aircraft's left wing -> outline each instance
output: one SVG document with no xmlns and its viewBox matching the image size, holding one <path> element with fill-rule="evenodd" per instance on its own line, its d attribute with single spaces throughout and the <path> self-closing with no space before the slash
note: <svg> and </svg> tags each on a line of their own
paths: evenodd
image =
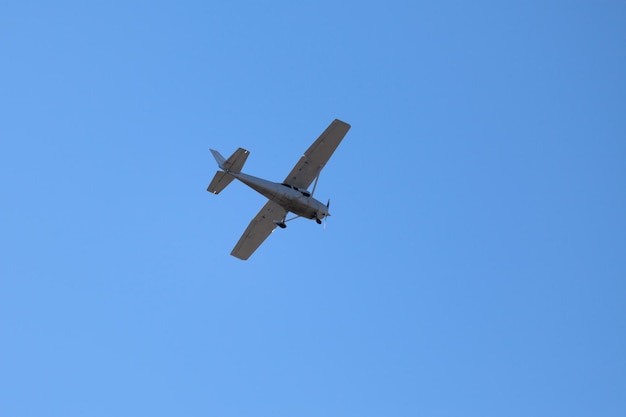
<svg viewBox="0 0 626 417">
<path fill-rule="evenodd" d="M 285 209 L 273 201 L 269 200 L 251 222 L 230 254 L 242 260 L 248 259 L 254 252 L 273 231 L 277 226 L 274 221 L 282 221 L 287 213 Z"/>
</svg>

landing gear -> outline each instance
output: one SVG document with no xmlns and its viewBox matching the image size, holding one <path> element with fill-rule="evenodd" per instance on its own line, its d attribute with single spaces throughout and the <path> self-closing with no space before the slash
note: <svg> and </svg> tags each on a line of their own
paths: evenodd
<svg viewBox="0 0 626 417">
<path fill-rule="evenodd" d="M 321 224 L 322 222 L 319 218 L 315 218 L 317 224 Z"/>
<path fill-rule="evenodd" d="M 286 223 L 290 221 L 300 217 L 301 216 L 296 216 L 292 218 L 288 219 L 287 220 L 285 215 L 282 220 L 274 220 L 274 224 L 279 227 L 283 229 L 284 229 L 287 227 Z"/>
</svg>

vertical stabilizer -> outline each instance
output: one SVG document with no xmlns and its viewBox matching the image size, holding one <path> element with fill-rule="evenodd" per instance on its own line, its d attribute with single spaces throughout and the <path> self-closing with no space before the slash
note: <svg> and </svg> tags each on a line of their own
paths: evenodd
<svg viewBox="0 0 626 417">
<path fill-rule="evenodd" d="M 226 161 L 224 157 L 217 151 L 212 149 L 209 149 L 211 153 L 212 153 L 218 164 L 218 165 L 220 168 L 225 170 L 224 164 Z"/>
</svg>

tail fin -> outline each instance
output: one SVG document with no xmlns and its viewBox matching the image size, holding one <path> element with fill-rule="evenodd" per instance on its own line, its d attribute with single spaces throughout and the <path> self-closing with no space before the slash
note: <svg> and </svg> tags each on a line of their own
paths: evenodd
<svg viewBox="0 0 626 417">
<path fill-rule="evenodd" d="M 225 170 L 224 165 L 224 164 L 226 161 L 222 155 L 217 151 L 212 149 L 209 149 L 211 153 L 212 153 L 218 164 L 218 165 L 220 168 Z"/>
<path fill-rule="evenodd" d="M 217 150 L 210 149 L 218 164 L 218 166 L 224 171 L 218 171 L 211 182 L 207 189 L 207 191 L 217 194 L 220 192 L 233 181 L 234 177 L 230 173 L 236 174 L 240 172 L 250 152 L 242 148 L 238 148 L 226 161 L 224 158 Z"/>
</svg>

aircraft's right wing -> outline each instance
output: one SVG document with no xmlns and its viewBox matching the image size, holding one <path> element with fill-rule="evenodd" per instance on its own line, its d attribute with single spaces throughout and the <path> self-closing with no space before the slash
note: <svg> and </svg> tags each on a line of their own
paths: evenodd
<svg viewBox="0 0 626 417">
<path fill-rule="evenodd" d="M 281 206 L 274 202 L 269 200 L 251 222 L 230 254 L 242 260 L 248 259 L 254 252 L 273 231 L 277 226 L 274 221 L 282 221 L 288 212 Z"/>
<path fill-rule="evenodd" d="M 283 182 L 290 185 L 306 189 L 319 174 L 350 128 L 350 125 L 342 121 L 335 119 L 320 136 L 307 150 Z"/>
</svg>

